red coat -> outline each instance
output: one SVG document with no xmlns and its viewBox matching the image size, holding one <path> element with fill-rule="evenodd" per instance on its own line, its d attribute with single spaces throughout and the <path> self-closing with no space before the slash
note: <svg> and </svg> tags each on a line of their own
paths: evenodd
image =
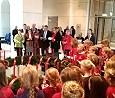
<svg viewBox="0 0 115 98">
<path fill-rule="evenodd" d="M 72 48 L 70 52 L 70 56 L 73 56 L 78 54 L 77 48 Z"/>
<path fill-rule="evenodd" d="M 39 33 L 34 33 L 33 42 L 34 40 L 34 46 L 33 44 L 34 48 L 39 48 L 40 38 L 40 37 Z"/>
<path fill-rule="evenodd" d="M 61 92 L 61 89 L 58 87 L 53 88 L 55 87 L 47 87 L 42 90 L 45 92 L 45 96 L 47 96 L 47 98 L 52 98 L 52 96 L 56 93 Z"/>
<path fill-rule="evenodd" d="M 52 98 L 61 98 L 61 92 L 59 93 L 55 93 Z"/>
<path fill-rule="evenodd" d="M 102 56 L 102 47 L 99 51 L 99 56 Z"/>
<path fill-rule="evenodd" d="M 33 38 L 34 38 L 34 35 L 31 33 L 31 39 L 29 39 L 29 33 L 26 34 L 25 37 L 26 37 L 27 41 L 26 43 L 30 43 L 26 45 L 33 46 Z M 29 40 L 28 39 L 29 39 Z"/>
<path fill-rule="evenodd" d="M 87 55 L 86 56 L 85 52 L 81 52 L 83 53 L 78 53 L 75 58 L 76 62 L 78 59 L 78 61 L 82 61 L 82 60 L 86 59 Z"/>
<path fill-rule="evenodd" d="M 108 87 L 106 94 L 107 98 L 115 98 L 115 86 L 112 86 Z"/>
<path fill-rule="evenodd" d="M 14 98 L 14 95 L 12 91 L 9 87 L 2 87 L 0 90 L 0 98 Z"/>
<path fill-rule="evenodd" d="M 63 41 L 63 42 L 67 42 L 64 44 L 64 50 L 71 50 L 72 49 L 71 44 L 72 36 L 70 35 L 65 35 Z"/>
</svg>

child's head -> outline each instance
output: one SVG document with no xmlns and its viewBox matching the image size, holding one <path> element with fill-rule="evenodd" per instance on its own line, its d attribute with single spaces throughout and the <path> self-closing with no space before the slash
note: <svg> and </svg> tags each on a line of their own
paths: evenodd
<svg viewBox="0 0 115 98">
<path fill-rule="evenodd" d="M 97 54 L 98 52 L 98 48 L 96 46 L 92 46 L 90 47 L 88 52 L 91 53 Z"/>
<path fill-rule="evenodd" d="M 105 79 L 101 76 L 97 75 L 99 76 L 92 76 L 89 78 L 89 82 L 90 96 L 92 98 L 105 98 L 106 92 L 107 86 L 106 88 L 106 83 Z"/>
<path fill-rule="evenodd" d="M 84 51 L 84 47 L 85 49 L 84 44 L 79 44 L 77 49 L 79 53 L 80 52 Z"/>
<path fill-rule="evenodd" d="M 36 69 L 31 65 L 29 65 L 23 70 L 21 79 L 23 88 L 28 89 L 32 89 L 30 88 L 34 87 L 38 86 L 39 80 L 38 73 Z"/>
<path fill-rule="evenodd" d="M 111 85 L 113 85 L 113 82 L 115 86 L 115 69 L 111 68 L 107 68 L 109 69 L 105 69 L 105 73 L 104 76 L 107 82 Z"/>
<path fill-rule="evenodd" d="M 62 90 L 62 98 L 84 98 L 84 91 L 82 87 L 79 85 L 81 84 L 79 84 L 75 81 L 68 81 L 64 83 Z"/>
<path fill-rule="evenodd" d="M 75 38 L 73 38 L 71 42 L 71 44 L 73 48 L 77 48 L 78 46 L 78 40 Z"/>
<path fill-rule="evenodd" d="M 89 47 L 92 46 L 93 46 L 93 42 L 89 40 L 85 40 L 84 43 L 85 48 L 88 50 L 89 50 Z"/>
<path fill-rule="evenodd" d="M 0 88 L 2 86 L 6 86 L 7 84 L 6 77 L 6 73 L 4 65 L 1 63 L 0 64 Z"/>
<path fill-rule="evenodd" d="M 52 67 L 50 68 L 46 71 L 45 77 L 47 81 L 48 81 L 55 86 L 56 86 L 57 83 L 59 83 L 60 79 L 58 70 L 55 68 Z"/>
<path fill-rule="evenodd" d="M 115 69 L 115 61 L 109 60 L 107 61 L 106 61 L 105 65 L 105 69 Z"/>
<path fill-rule="evenodd" d="M 75 81 L 79 83 L 81 83 L 82 79 L 82 74 L 80 68 L 76 67 L 66 67 L 66 68 L 62 70 L 60 75 L 62 83 L 62 84 L 66 82 L 67 81 Z"/>
<path fill-rule="evenodd" d="M 82 60 L 80 63 L 82 72 L 85 73 L 85 71 L 90 72 L 91 70 L 95 65 L 89 60 Z"/>
<path fill-rule="evenodd" d="M 71 32 L 68 28 L 66 31 L 66 35 L 70 35 L 71 33 Z"/>
<path fill-rule="evenodd" d="M 89 53 L 87 56 L 87 59 L 92 61 L 92 63 L 96 66 L 100 65 L 99 64 L 99 59 L 97 55 L 93 53 Z"/>
<path fill-rule="evenodd" d="M 101 41 L 102 47 L 102 48 L 105 47 L 109 47 L 109 43 L 108 39 L 105 39 Z"/>
<path fill-rule="evenodd" d="M 102 52 L 103 54 L 107 56 L 107 58 L 111 58 L 113 56 L 114 52 L 108 47 L 103 47 Z"/>
</svg>

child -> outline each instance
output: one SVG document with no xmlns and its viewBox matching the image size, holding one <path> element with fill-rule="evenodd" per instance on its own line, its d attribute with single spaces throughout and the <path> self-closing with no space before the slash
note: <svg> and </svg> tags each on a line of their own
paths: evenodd
<svg viewBox="0 0 115 98">
<path fill-rule="evenodd" d="M 58 70 L 55 68 L 49 68 L 46 72 L 45 78 L 47 82 L 48 81 L 49 82 L 49 86 L 43 89 L 43 90 L 45 97 L 46 98 L 52 98 L 52 96 L 56 93 L 60 92 L 61 90 L 60 79 Z"/>
<path fill-rule="evenodd" d="M 101 41 L 101 49 L 99 51 L 99 56 L 102 56 L 103 55 L 102 50 L 104 47 L 109 47 L 109 43 L 108 39 L 105 39 Z"/>
<path fill-rule="evenodd" d="M 79 85 L 81 84 L 79 84 L 75 81 L 69 81 L 65 83 L 64 84 L 62 90 L 62 98 L 84 98 L 84 91 L 82 87 Z"/>
<path fill-rule="evenodd" d="M 88 53 L 90 46 L 93 46 L 93 42 L 89 40 L 85 40 L 84 43 L 86 53 Z"/>
<path fill-rule="evenodd" d="M 81 71 L 82 71 L 84 75 L 83 76 L 83 87 L 85 91 L 85 98 L 89 98 L 90 94 L 90 91 L 88 87 L 88 83 L 89 79 L 92 75 L 92 71 L 91 73 L 93 67 L 96 66 L 89 60 L 82 60 L 80 63 L 81 67 Z"/>
<path fill-rule="evenodd" d="M 71 42 L 71 44 L 72 48 L 70 52 L 70 56 L 77 55 L 77 52 L 78 42 L 76 38 L 73 38 Z"/>
<path fill-rule="evenodd" d="M 81 70 L 79 70 L 81 69 L 75 66 L 73 67 L 67 67 L 61 71 L 60 76 L 62 84 L 62 86 L 65 82 L 70 81 L 75 81 L 80 84 L 82 85 L 82 75 L 81 77 L 82 73 Z M 61 96 L 62 93 L 60 92 L 55 94 L 54 94 L 52 98 L 61 98 L 62 94 Z"/>
<path fill-rule="evenodd" d="M 78 52 L 77 50 L 78 44 L 78 42 L 76 38 L 73 38 L 71 42 L 72 48 L 69 54 L 69 57 L 70 55 L 72 65 L 76 65 L 74 58 L 76 54 L 77 56 Z"/>
<path fill-rule="evenodd" d="M 97 55 L 98 55 L 98 48 L 95 46 L 91 46 L 89 49 L 88 53 L 93 53 Z"/>
<path fill-rule="evenodd" d="M 110 85 L 107 90 L 106 94 L 107 98 L 115 98 L 115 69 L 111 68 L 107 68 L 109 69 L 105 69 L 105 73 L 104 76 L 106 80 L 109 84 Z"/>
<path fill-rule="evenodd" d="M 88 98 L 106 98 L 106 91 L 108 86 L 105 80 L 102 76 L 98 75 L 96 76 L 91 76 L 89 80 L 89 85 L 90 93 L 90 97 Z M 110 98 L 109 96 L 108 98 Z"/>
<path fill-rule="evenodd" d="M 29 65 L 23 70 L 22 74 L 21 79 L 22 88 L 19 89 L 16 96 L 14 97 L 17 98 L 36 98 L 37 94 L 36 94 L 38 90 L 37 86 L 38 87 L 39 80 L 38 82 L 38 74 L 37 70 L 32 67 L 34 66 Z"/>
<path fill-rule="evenodd" d="M 92 71 L 94 75 L 100 75 L 101 73 L 101 67 L 102 67 L 99 63 L 99 58 L 96 54 L 92 53 L 90 53 L 87 55 L 87 59 L 91 60 L 92 62 L 95 66 Z"/>
<path fill-rule="evenodd" d="M 6 70 L 3 64 L 1 62 L 0 64 L 0 98 L 14 98 L 14 95 L 11 89 L 8 87 L 6 77 Z"/>
<path fill-rule="evenodd" d="M 75 57 L 76 62 L 77 61 L 81 61 L 85 59 L 86 59 L 86 55 L 84 51 L 84 45 L 83 44 L 79 44 L 77 50 L 78 52 L 76 56 Z"/>
</svg>

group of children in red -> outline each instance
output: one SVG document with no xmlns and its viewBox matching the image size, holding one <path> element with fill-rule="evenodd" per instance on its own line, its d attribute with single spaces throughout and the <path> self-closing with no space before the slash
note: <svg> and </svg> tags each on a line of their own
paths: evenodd
<svg viewBox="0 0 115 98">
<path fill-rule="evenodd" d="M 59 74 L 59 72 L 56 68 L 52 68 L 52 67 L 46 70 L 43 84 L 41 85 L 42 89 L 38 88 L 39 82 L 39 76 L 37 70 L 32 67 L 34 66 L 29 65 L 23 70 L 21 78 L 21 87 L 18 91 L 16 96 L 15 97 L 12 91 L 7 85 L 4 65 L 0 63 L 0 98 L 115 98 L 115 55 L 114 50 L 110 49 L 109 45 L 109 41 L 106 39 L 102 40 L 100 50 L 96 45 L 94 46 L 90 40 L 86 40 L 85 39 L 84 44 L 78 44 L 78 43 L 77 39 L 73 38 L 70 42 L 72 47 L 71 46 L 71 51 L 68 52 L 71 60 L 72 61 L 72 65 L 73 66 L 64 68 Z"/>
</svg>

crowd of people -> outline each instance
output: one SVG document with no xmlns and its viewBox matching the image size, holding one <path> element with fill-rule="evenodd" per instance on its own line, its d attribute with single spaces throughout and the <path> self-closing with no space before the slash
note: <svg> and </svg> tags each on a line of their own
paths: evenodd
<svg viewBox="0 0 115 98">
<path fill-rule="evenodd" d="M 53 53 L 54 54 L 59 52 L 60 46 L 62 46 L 62 50 L 65 54 L 69 55 L 69 53 L 72 48 L 71 42 L 72 38 L 75 38 L 76 30 L 75 32 L 74 26 L 71 26 L 70 30 L 68 26 L 67 26 L 65 30 L 64 28 L 64 32 L 61 27 L 55 27 L 51 29 L 53 30 L 48 30 L 48 26 L 46 25 L 42 26 L 42 28 L 41 29 L 37 29 L 35 24 L 33 24 L 31 28 L 25 24 L 23 24 L 23 29 L 17 29 L 17 25 L 15 28 L 12 33 L 13 36 L 14 46 L 17 52 L 17 56 L 22 56 L 22 50 L 24 46 L 25 53 L 24 51 L 24 55 L 31 55 L 32 53 L 36 55 L 39 55 L 40 53 L 40 48 L 42 52 L 42 55 L 48 54 L 49 50 L 49 46 L 51 49 L 51 53 Z M 78 34 L 80 35 L 76 37 L 81 44 L 82 42 L 83 44 L 84 40 L 88 39 L 92 41 L 95 45 L 95 41 L 96 41 L 91 29 L 89 29 L 86 37 L 84 38 L 82 37 L 82 33 Z"/>
<path fill-rule="evenodd" d="M 14 38 L 15 46 L 18 46 L 20 43 L 22 49 L 23 42 L 26 43 L 24 47 L 29 49 L 28 45 L 33 45 L 33 47 L 35 43 L 31 43 L 32 39 L 32 36 L 42 39 L 42 45 L 41 43 L 43 55 L 44 53 L 44 49 L 47 53 L 47 49 L 49 46 L 49 39 L 51 42 L 52 51 L 57 52 L 60 47 L 60 42 L 61 40 L 62 48 L 66 56 L 64 57 L 69 57 L 71 62 L 72 67 L 67 67 L 63 68 L 61 72 L 60 72 L 55 68 L 50 67 L 50 68 L 46 70 L 45 75 L 43 78 L 43 82 L 40 86 L 39 83 L 39 75 L 36 69 L 31 65 L 27 65 L 27 67 L 23 70 L 21 78 L 21 86 L 16 95 L 14 95 L 12 91 L 8 86 L 6 79 L 6 72 L 3 64 L 1 62 L 0 65 L 0 98 L 115 98 L 115 51 L 110 48 L 109 45 L 109 40 L 105 39 L 101 41 L 101 46 L 99 47 L 98 48 L 95 44 L 95 38 L 92 33 L 91 28 L 89 31 L 88 29 L 88 34 L 84 39 L 79 33 L 79 37 L 75 38 L 74 37 L 71 32 L 68 28 L 65 30 L 65 33 L 61 31 L 63 33 L 60 33 L 60 29 L 57 27 L 53 28 L 53 31 L 47 31 L 49 27 L 45 26 L 44 26 L 42 30 L 40 31 L 36 29 L 30 29 L 32 30 L 29 29 L 27 35 L 23 35 L 28 39 L 24 40 L 23 41 L 24 36 L 23 38 L 22 31 L 18 29 L 18 35 L 15 35 Z M 37 34 L 34 35 L 35 30 L 37 30 L 36 32 L 38 32 L 38 37 Z M 20 47 L 15 47 L 19 49 L 18 51 L 20 51 Z M 46 33 L 40 33 L 41 31 L 45 32 Z M 32 34 L 31 38 L 29 34 Z M 21 43 L 17 42 L 21 40 Z M 39 46 L 40 48 L 40 43 Z M 31 50 L 30 53 L 32 52 Z"/>
<path fill-rule="evenodd" d="M 65 51 L 67 55 L 69 55 L 71 60 L 72 66 L 70 67 L 66 67 L 60 72 L 55 68 L 50 68 L 46 70 L 45 75 L 43 78 L 43 82 L 40 86 L 39 75 L 36 69 L 34 69 L 32 65 L 27 65 L 27 67 L 23 70 L 21 78 L 21 86 L 16 95 L 14 95 L 12 91 L 8 86 L 6 78 L 6 73 L 4 65 L 1 62 L 0 65 L 0 98 L 115 98 L 115 55 L 114 50 L 112 50 L 109 46 L 109 41 L 106 39 L 102 40 L 100 49 L 90 40 L 86 40 L 81 43 L 75 38 L 72 38 L 73 39 L 69 41 L 69 37 L 70 38 L 72 37 L 70 35 L 67 39 L 71 45 L 72 46 L 70 51 Z M 66 34 L 68 34 L 64 36 L 68 36 L 70 33 L 70 31 L 66 29 Z"/>
</svg>

